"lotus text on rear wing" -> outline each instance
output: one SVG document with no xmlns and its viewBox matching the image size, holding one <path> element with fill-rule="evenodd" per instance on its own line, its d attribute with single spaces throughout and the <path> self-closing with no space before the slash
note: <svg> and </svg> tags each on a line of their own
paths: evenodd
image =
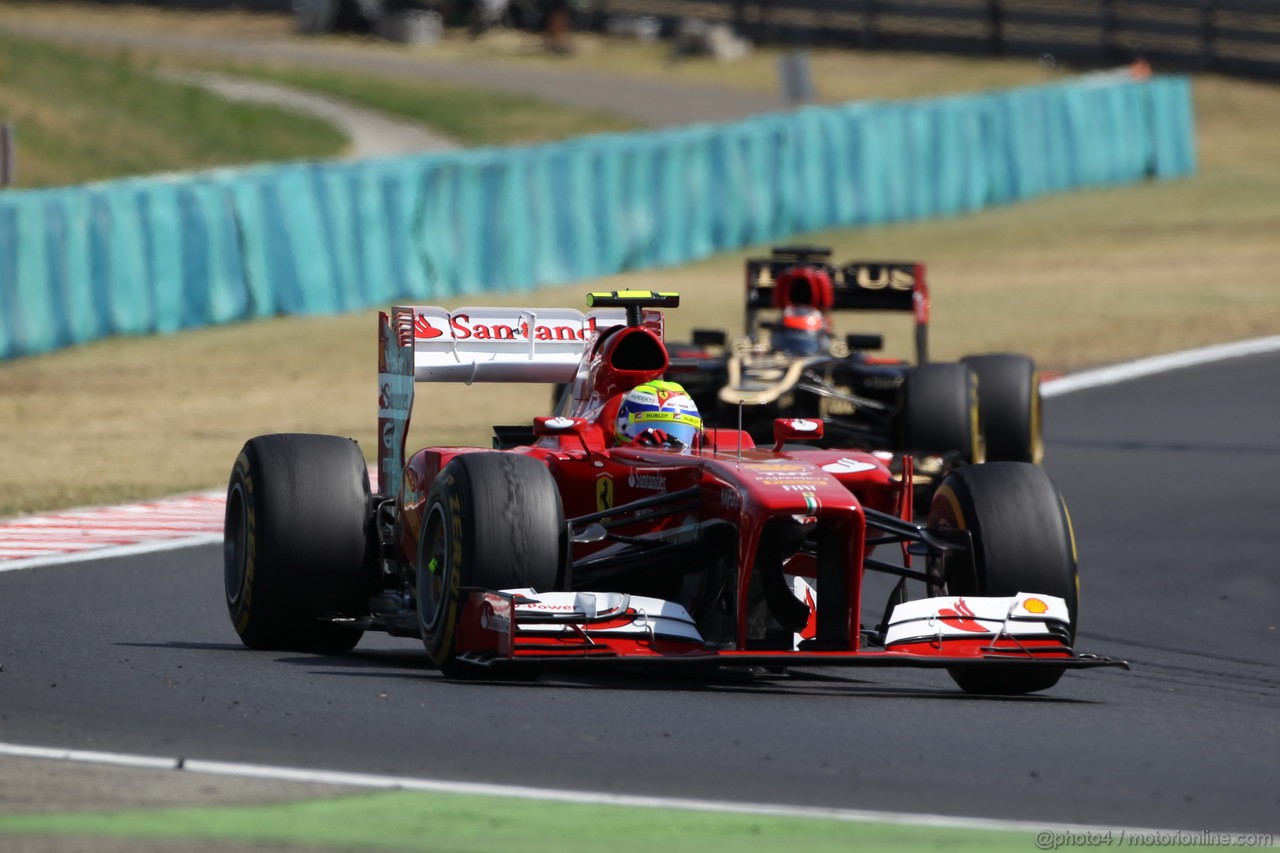
<svg viewBox="0 0 1280 853">
<path fill-rule="evenodd" d="M 523 321 L 513 324 L 473 322 L 467 313 L 456 313 L 448 316 L 448 329 L 439 328 L 427 316 L 420 314 L 415 318 L 414 329 L 415 337 L 419 339 L 432 339 L 448 334 L 456 340 L 476 339 L 481 340 L 529 340 L 529 324 Z M 596 331 L 596 318 L 587 316 L 581 324 L 538 325 L 533 326 L 534 341 L 584 341 Z"/>
</svg>

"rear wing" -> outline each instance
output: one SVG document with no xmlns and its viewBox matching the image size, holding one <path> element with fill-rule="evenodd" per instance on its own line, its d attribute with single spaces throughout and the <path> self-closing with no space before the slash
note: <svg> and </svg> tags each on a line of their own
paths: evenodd
<svg viewBox="0 0 1280 853">
<path fill-rule="evenodd" d="M 792 302 L 785 290 L 785 273 L 800 267 L 824 272 L 831 282 L 830 311 L 911 311 L 915 316 L 917 357 L 920 362 L 927 361 L 927 331 L 930 307 L 925 264 L 907 261 L 850 261 L 837 265 L 830 262 L 831 250 L 814 247 L 781 247 L 774 250 L 769 258 L 754 258 L 746 260 L 746 324 L 748 332 L 754 337 L 758 329 L 758 311 L 783 308 Z"/>
<path fill-rule="evenodd" d="M 405 440 L 412 411 L 415 382 L 504 382 L 567 383 L 574 380 L 587 345 L 597 331 L 627 322 L 626 307 L 607 307 L 584 313 L 572 308 L 465 307 L 452 310 L 436 306 L 394 306 L 389 313 L 379 313 L 379 439 L 378 458 L 380 491 L 384 494 L 398 494 L 405 460 Z M 661 337 L 663 333 L 662 313 L 644 310 L 640 320 Z"/>
</svg>

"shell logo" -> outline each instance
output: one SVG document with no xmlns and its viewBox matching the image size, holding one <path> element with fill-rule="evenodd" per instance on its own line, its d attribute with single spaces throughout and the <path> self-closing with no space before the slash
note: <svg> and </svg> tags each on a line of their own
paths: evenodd
<svg viewBox="0 0 1280 853">
<path fill-rule="evenodd" d="M 1042 614 L 1048 611 L 1048 605 L 1040 599 L 1036 598 L 1026 598 L 1022 603 L 1022 607 L 1027 611 L 1034 614 Z"/>
</svg>

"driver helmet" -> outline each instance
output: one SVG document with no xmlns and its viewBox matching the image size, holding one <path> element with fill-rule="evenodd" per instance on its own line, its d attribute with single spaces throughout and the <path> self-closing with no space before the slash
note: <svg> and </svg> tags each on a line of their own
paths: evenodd
<svg viewBox="0 0 1280 853">
<path fill-rule="evenodd" d="M 615 443 L 692 451 L 702 430 L 702 420 L 696 406 L 680 383 L 657 380 L 642 384 L 622 395 L 615 420 Z"/>
<path fill-rule="evenodd" d="M 783 310 L 781 318 L 772 335 L 773 346 L 777 350 L 795 355 L 813 355 L 825 350 L 829 337 L 829 330 L 826 318 L 821 311 L 811 305 L 791 305 Z"/>
</svg>

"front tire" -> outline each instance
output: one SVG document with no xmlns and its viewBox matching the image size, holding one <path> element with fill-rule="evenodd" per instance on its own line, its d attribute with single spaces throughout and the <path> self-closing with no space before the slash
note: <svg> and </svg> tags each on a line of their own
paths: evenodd
<svg viewBox="0 0 1280 853">
<path fill-rule="evenodd" d="M 1078 580 L 1075 541 L 1065 503 L 1046 473 L 1036 465 L 1013 462 L 996 462 L 957 469 L 947 476 L 933 497 L 928 518 L 929 529 L 968 531 L 972 536 L 973 553 L 953 552 L 929 560 L 929 574 L 941 580 L 946 594 L 1002 597 L 1024 592 L 1055 596 L 1066 600 L 1074 640 L 1078 606 Z M 1010 665 L 987 669 L 953 669 L 948 672 L 965 693 L 1015 695 L 1047 689 L 1058 682 L 1063 668 Z"/>
<path fill-rule="evenodd" d="M 233 468 L 229 482 L 224 529 L 224 573 L 226 600 L 233 626 L 246 646 L 256 649 L 283 649 L 325 653 L 349 650 L 362 638 L 362 629 L 323 620 L 326 616 L 364 616 L 368 592 L 367 524 L 370 490 L 367 468 L 357 445 L 348 439 L 325 435 L 278 434 L 255 437 L 245 444 Z"/>
<path fill-rule="evenodd" d="M 980 414 L 988 461 L 1016 461 L 1040 464 L 1043 458 L 1040 380 L 1034 361 L 1026 356 L 1011 354 L 990 354 L 966 357 L 962 360 L 977 376 Z"/>
<path fill-rule="evenodd" d="M 466 453 L 453 458 L 436 479 L 429 493 L 420 542 L 416 580 L 419 626 L 430 661 L 450 675 L 462 672 L 456 662 L 455 629 L 468 587 L 496 590 L 529 587 L 546 593 L 562 586 L 567 534 L 559 491 L 549 470 L 538 460 L 517 453 Z"/>
</svg>

